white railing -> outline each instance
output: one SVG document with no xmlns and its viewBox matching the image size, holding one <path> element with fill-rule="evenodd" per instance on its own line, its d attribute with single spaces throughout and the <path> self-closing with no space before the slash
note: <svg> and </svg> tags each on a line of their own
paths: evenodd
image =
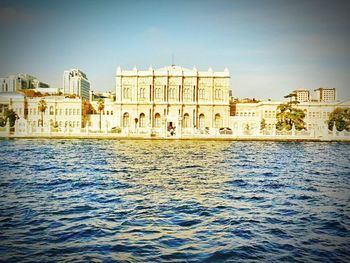
<svg viewBox="0 0 350 263">
<path fill-rule="evenodd" d="M 280 135 L 286 136 L 287 135 L 292 136 L 292 131 L 280 130 L 282 131 L 276 130 L 276 134 L 277 136 Z"/>
<path fill-rule="evenodd" d="M 311 136 L 311 132 L 310 131 L 302 130 L 300 131 L 295 131 L 295 136 Z"/>
<path fill-rule="evenodd" d="M 7 127 L 0 127 L 0 135 L 3 137 L 15 135 L 16 136 L 59 136 L 107 136 L 111 137 L 115 136 L 146 137 L 152 136 L 159 137 L 172 137 L 177 138 L 182 137 L 189 138 L 193 137 L 194 138 L 216 138 L 214 137 L 223 138 L 240 138 L 266 138 L 270 139 L 277 138 L 289 138 L 293 139 L 298 138 L 302 139 L 307 138 L 313 139 L 314 138 L 327 140 L 340 139 L 350 139 L 350 132 L 345 130 L 341 131 L 331 130 L 325 129 L 321 131 L 309 130 L 304 130 L 298 131 L 296 130 L 282 131 L 270 129 L 261 130 L 251 129 L 247 130 L 227 129 L 224 130 L 230 132 L 221 132 L 220 129 L 214 128 L 190 128 L 176 129 L 174 135 L 172 136 L 166 131 L 164 127 L 160 128 L 135 128 L 137 129 L 124 128 L 112 130 L 93 130 L 89 127 L 82 128 L 64 127 L 40 127 L 27 125 L 26 123 L 16 123 L 15 127 L 10 129 Z"/>
</svg>

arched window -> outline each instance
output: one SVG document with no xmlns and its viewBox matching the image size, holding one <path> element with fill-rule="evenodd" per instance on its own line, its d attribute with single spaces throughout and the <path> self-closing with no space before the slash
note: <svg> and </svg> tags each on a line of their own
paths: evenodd
<svg viewBox="0 0 350 263">
<path fill-rule="evenodd" d="M 139 117 L 139 126 L 140 128 L 144 128 L 145 126 L 145 114 L 143 113 L 141 113 Z"/>
<path fill-rule="evenodd" d="M 220 128 L 221 126 L 221 118 L 220 114 L 216 114 L 215 117 L 215 128 Z"/>
<path fill-rule="evenodd" d="M 160 128 L 161 126 L 161 117 L 159 113 L 156 113 L 155 116 L 155 126 L 156 128 Z"/>
<path fill-rule="evenodd" d="M 183 123 L 183 128 L 189 128 L 190 126 L 190 121 L 189 114 L 185 113 L 187 114 L 184 114 Z"/>
<path fill-rule="evenodd" d="M 199 128 L 204 128 L 205 126 L 205 115 L 204 114 L 200 114 L 199 117 Z"/>
<path fill-rule="evenodd" d="M 123 118 L 123 127 L 129 127 L 129 115 L 126 111 L 126 113 L 124 113 Z"/>
<path fill-rule="evenodd" d="M 8 92 L 8 84 L 6 82 L 5 87 L 5 92 Z"/>
<path fill-rule="evenodd" d="M 54 107 L 52 106 L 50 106 L 49 110 L 49 114 L 52 115 L 54 115 Z"/>
</svg>

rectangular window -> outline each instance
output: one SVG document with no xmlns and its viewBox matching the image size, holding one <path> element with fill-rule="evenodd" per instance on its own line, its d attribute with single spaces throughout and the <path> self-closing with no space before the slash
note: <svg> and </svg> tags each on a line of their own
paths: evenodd
<svg viewBox="0 0 350 263">
<path fill-rule="evenodd" d="M 202 89 L 199 89 L 199 99 L 205 99 L 205 91 L 202 87 Z"/>
<path fill-rule="evenodd" d="M 127 87 L 123 89 L 123 98 L 125 99 L 129 99 L 130 97 L 130 88 Z"/>
</svg>

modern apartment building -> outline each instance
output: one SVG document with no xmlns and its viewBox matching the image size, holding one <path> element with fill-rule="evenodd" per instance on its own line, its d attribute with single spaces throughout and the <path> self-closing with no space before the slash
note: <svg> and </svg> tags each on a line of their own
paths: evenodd
<svg viewBox="0 0 350 263">
<path fill-rule="evenodd" d="M 89 100 L 90 98 L 89 94 L 90 92 L 90 82 L 89 82 L 85 73 L 78 69 L 70 69 L 72 70 L 68 70 L 64 71 L 63 76 L 63 93 L 67 95 L 76 95 L 82 98 L 82 99 Z"/>
<path fill-rule="evenodd" d="M 7 77 L 1 78 L 0 79 L 0 93 L 14 92 L 22 90 L 31 89 L 49 89 L 50 85 L 40 81 L 35 77 L 28 74 L 19 74 L 15 75 L 11 75 Z"/>
</svg>

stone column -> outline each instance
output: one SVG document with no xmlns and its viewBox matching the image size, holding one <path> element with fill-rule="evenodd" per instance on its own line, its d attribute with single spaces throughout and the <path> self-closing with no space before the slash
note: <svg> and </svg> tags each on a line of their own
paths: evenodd
<svg viewBox="0 0 350 263">
<path fill-rule="evenodd" d="M 10 132 L 10 128 L 9 117 L 6 122 L 6 127 L 5 125 L 6 129 L 6 133 L 9 134 Z"/>
<path fill-rule="evenodd" d="M 334 122 L 332 130 L 332 134 L 334 138 L 336 135 L 336 131 L 337 131 L 336 127 L 335 122 Z"/>
<path fill-rule="evenodd" d="M 20 133 L 18 121 L 15 121 L 15 126 L 14 124 L 15 131 L 13 132 L 17 135 Z"/>
<path fill-rule="evenodd" d="M 179 117 L 178 122 L 177 136 L 180 138 L 182 137 L 182 117 Z"/>
<path fill-rule="evenodd" d="M 328 125 L 324 125 L 323 128 L 323 132 L 322 136 L 324 139 L 328 139 L 329 135 L 328 130 Z"/>
</svg>

